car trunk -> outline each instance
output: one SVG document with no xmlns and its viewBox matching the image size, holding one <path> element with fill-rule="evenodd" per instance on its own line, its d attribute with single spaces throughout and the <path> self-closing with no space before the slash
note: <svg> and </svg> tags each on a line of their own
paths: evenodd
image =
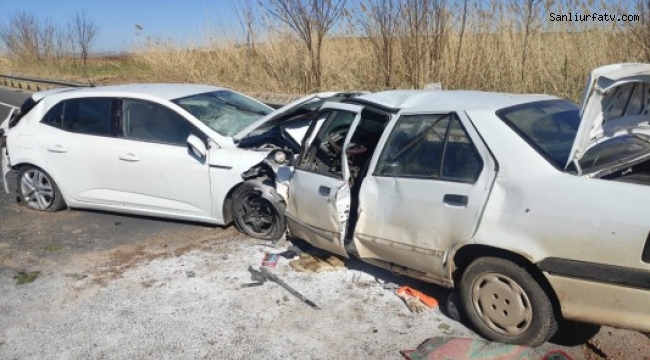
<svg viewBox="0 0 650 360">
<path fill-rule="evenodd" d="M 650 184 L 650 64 L 614 64 L 595 69 L 589 78 L 582 100 L 579 126 L 567 166 L 573 163 L 581 173 L 595 178 L 643 184 Z"/>
</svg>

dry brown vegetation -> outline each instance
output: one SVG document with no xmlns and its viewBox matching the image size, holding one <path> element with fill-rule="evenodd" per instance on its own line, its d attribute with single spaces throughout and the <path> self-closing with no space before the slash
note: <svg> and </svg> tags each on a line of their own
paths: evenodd
<svg viewBox="0 0 650 360">
<path fill-rule="evenodd" d="M 331 29 L 314 35 L 322 38 L 322 50 L 306 44 L 309 39 L 265 8 L 258 9 L 252 2 L 237 2 L 241 29 L 216 30 L 199 46 L 189 48 L 163 39 L 148 39 L 139 43 L 128 58 L 90 59 L 87 65 L 68 59 L 53 59 L 46 61 L 22 61 L 14 57 L 0 58 L 0 71 L 11 71 L 31 75 L 109 83 L 142 81 L 151 82 L 191 82 L 217 84 L 249 92 L 309 93 L 318 90 L 376 90 L 392 88 L 419 88 L 430 82 L 441 82 L 447 89 L 472 89 L 511 92 L 549 93 L 578 100 L 588 72 L 595 67 L 614 62 L 650 61 L 650 27 L 645 23 L 650 5 L 647 1 L 604 0 L 364 0 L 360 3 L 349 1 Z M 552 13 L 643 14 L 642 21 L 624 23 L 608 22 L 550 22 Z M 315 51 L 321 51 L 318 63 L 314 63 Z M 297 3 L 303 0 L 274 0 Z"/>
</svg>

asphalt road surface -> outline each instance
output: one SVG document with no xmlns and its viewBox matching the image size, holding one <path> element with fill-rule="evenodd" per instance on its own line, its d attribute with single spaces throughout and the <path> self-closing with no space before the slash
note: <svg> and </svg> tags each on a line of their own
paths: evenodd
<svg viewBox="0 0 650 360">
<path fill-rule="evenodd" d="M 56 213 L 42 213 L 28 210 L 16 203 L 16 195 L 0 192 L 0 274 L 13 274 L 33 268 L 53 268 L 64 265 L 93 252 L 111 252 L 123 257 L 128 262 L 134 254 L 142 261 L 146 260 L 146 250 L 154 248 L 177 249 L 179 254 L 185 253 L 191 245 L 207 238 L 214 239 L 222 238 L 231 241 L 256 243 L 241 235 L 232 227 L 223 228 L 209 225 L 92 211 L 64 211 Z M 595 359 L 609 358 L 624 359 L 650 359 L 650 339 L 645 334 L 606 327 L 601 328 L 583 324 L 573 324 L 544 347 L 566 349 L 576 358 Z M 30 94 L 17 90 L 0 87 L 0 119 L 5 120 L 11 106 L 19 106 Z M 4 341 L 0 327 L 0 358 Z M 2 301 L 0 297 L 0 312 L 4 311 Z"/>
</svg>

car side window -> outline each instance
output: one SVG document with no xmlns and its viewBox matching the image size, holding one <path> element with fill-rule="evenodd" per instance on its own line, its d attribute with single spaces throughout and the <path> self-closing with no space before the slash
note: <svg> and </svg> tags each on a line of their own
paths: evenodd
<svg viewBox="0 0 650 360">
<path fill-rule="evenodd" d="M 478 178 L 482 169 L 482 160 L 476 149 L 460 121 L 454 113 L 446 114 L 404 115 L 399 119 L 387 141 L 381 154 L 376 167 L 375 175 L 382 176 L 421 178 L 437 179 L 470 183 L 474 183 Z"/>
<path fill-rule="evenodd" d="M 64 102 L 60 102 L 53 107 L 48 111 L 44 117 L 41 122 L 52 126 L 58 128 L 62 128 L 63 118 L 63 114 Z"/>
<path fill-rule="evenodd" d="M 188 137 L 193 131 L 193 127 L 190 122 L 172 110 L 161 105 L 146 101 L 130 99 L 124 99 L 122 107 L 122 116 L 121 114 L 123 133 L 125 138 L 175 145 L 185 146 Z"/>
<path fill-rule="evenodd" d="M 356 116 L 356 113 L 343 110 L 332 110 L 317 133 L 310 145 L 303 155 L 301 159 L 298 167 L 304 170 L 317 172 L 330 176 L 341 176 L 340 149 L 347 134 Z"/>
<path fill-rule="evenodd" d="M 112 118 L 112 112 L 114 99 L 108 98 L 84 98 L 80 99 L 65 100 L 56 105 L 48 111 L 42 120 L 43 123 L 53 126 L 66 131 L 83 134 L 105 136 L 111 136 Z"/>
</svg>

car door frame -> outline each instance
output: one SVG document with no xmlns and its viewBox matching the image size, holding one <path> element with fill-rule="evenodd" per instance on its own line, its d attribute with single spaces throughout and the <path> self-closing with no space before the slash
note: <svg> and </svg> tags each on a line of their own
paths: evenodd
<svg viewBox="0 0 650 360">
<path fill-rule="evenodd" d="M 299 166 L 295 166 L 292 178 L 289 183 L 289 194 L 287 204 L 286 216 L 290 231 L 294 235 L 307 241 L 313 245 L 341 256 L 347 257 L 348 255 L 345 249 L 345 241 L 350 205 L 349 170 L 345 150 L 340 152 L 341 170 L 341 178 L 326 175 L 320 172 L 304 169 Z M 346 149 L 360 121 L 361 113 L 364 107 L 360 105 L 343 103 L 324 103 L 319 110 L 319 113 L 326 110 L 332 110 L 347 111 L 355 114 L 354 118 L 346 135 L 341 149 Z M 301 203 L 310 202 L 305 199 L 322 200 L 318 197 L 323 197 L 327 198 L 325 206 L 313 208 L 326 215 L 326 221 L 315 224 L 311 221 L 302 218 L 300 213 Z M 304 138 L 300 155 L 298 159 L 299 164 L 312 148 L 312 143 L 323 127 L 330 120 L 329 115 L 321 124 L 313 123 Z M 317 181 L 324 184 L 315 189 L 310 188 Z M 310 190 L 317 190 L 318 196 L 312 194 Z M 308 189 L 299 194 L 303 187 Z"/>
<path fill-rule="evenodd" d="M 129 100 L 152 104 L 166 109 L 185 121 L 193 131 L 189 132 L 199 137 L 204 142 L 206 149 L 210 150 L 210 143 L 217 144 L 213 141 L 209 142 L 210 137 L 197 127 L 195 123 L 184 114 L 162 102 L 157 101 L 147 98 L 142 98 L 131 96 L 120 96 L 118 100 L 117 139 L 122 141 L 135 142 L 148 146 L 152 145 L 157 146 L 172 146 L 185 149 L 189 155 L 199 162 L 201 166 L 205 166 L 205 175 L 207 183 L 207 187 L 205 193 L 209 206 L 202 209 L 202 214 L 178 210 L 171 208 L 158 208 L 150 204 L 141 204 L 133 203 L 129 204 L 128 200 L 128 194 L 126 186 L 123 186 L 125 202 L 123 206 L 127 209 L 140 212 L 151 213 L 164 216 L 169 215 L 195 220 L 216 223 L 213 215 L 215 205 L 212 200 L 212 184 L 210 168 L 210 155 L 211 151 L 206 151 L 205 155 L 202 159 L 198 159 L 190 150 L 187 143 L 182 144 L 176 144 L 160 142 L 144 139 L 130 138 L 125 136 L 124 125 L 125 127 L 123 110 L 124 100 Z M 125 176 L 121 173 L 124 165 L 122 160 L 116 159 L 121 176 L 126 180 Z"/>
<path fill-rule="evenodd" d="M 119 178 L 112 182 L 107 180 L 104 184 L 109 186 L 98 188 L 79 188 L 79 180 L 70 181 L 63 165 L 52 165 L 57 161 L 65 163 L 75 168 L 79 168 L 79 162 L 75 160 L 75 150 L 87 144 L 95 145 L 98 141 L 104 142 L 108 139 L 109 143 L 117 138 L 117 126 L 115 114 L 115 110 L 118 101 L 118 97 L 102 94 L 98 94 L 94 96 L 75 96 L 63 98 L 51 104 L 35 122 L 36 128 L 43 127 L 41 131 L 47 133 L 53 131 L 52 135 L 57 135 L 56 132 L 61 132 L 57 138 L 40 135 L 37 140 L 40 153 L 47 164 L 46 168 L 61 190 L 66 195 L 67 205 L 87 207 L 101 206 L 106 207 L 122 207 L 122 201 L 120 191 Z M 111 101 L 111 112 L 109 116 L 110 127 L 109 134 L 95 134 L 70 130 L 45 121 L 47 116 L 58 106 L 66 107 L 69 102 L 90 100 L 91 99 L 105 99 Z M 110 174 L 117 174 L 116 167 L 116 162 L 111 162 L 113 153 L 104 154 L 104 162 L 97 158 L 97 153 L 92 156 L 86 156 L 87 150 L 82 157 L 90 163 L 98 165 L 99 170 L 84 173 L 85 178 L 92 177 L 111 180 Z M 70 141 L 74 142 L 70 150 Z M 67 171 L 73 175 L 76 171 Z M 66 114 L 62 113 L 61 121 Z"/>
<path fill-rule="evenodd" d="M 403 259 L 392 259 L 388 257 L 380 257 L 377 250 L 368 245 L 368 239 L 361 239 L 359 229 L 363 230 L 363 225 L 360 217 L 352 235 L 354 255 L 367 261 L 379 260 L 376 264 L 381 266 L 390 267 L 393 271 L 407 273 L 420 273 L 430 281 L 445 285 L 451 282 L 450 274 L 445 270 L 449 261 L 448 256 L 455 249 L 471 241 L 477 230 L 498 171 L 498 163 L 487 145 L 474 126 L 472 121 L 464 111 L 458 110 L 431 110 L 427 111 L 401 111 L 393 115 L 380 140 L 370 162 L 368 171 L 359 192 L 359 211 L 363 212 L 364 197 L 370 189 L 369 178 L 374 177 L 378 160 L 400 118 L 404 115 L 424 115 L 450 113 L 454 112 L 484 163 L 478 179 L 472 186 L 478 186 L 480 177 L 485 177 L 482 182 L 483 190 L 478 201 L 478 211 L 467 236 L 457 239 L 451 239 L 432 250 L 430 258 L 438 264 L 432 266 L 436 271 L 426 272 L 411 268 Z M 415 255 L 419 253 L 424 253 L 423 249 L 396 243 L 385 243 L 382 253 L 394 254 L 400 249 Z M 429 179 L 423 181 L 434 181 L 444 186 L 446 180 L 436 179 Z"/>
</svg>

